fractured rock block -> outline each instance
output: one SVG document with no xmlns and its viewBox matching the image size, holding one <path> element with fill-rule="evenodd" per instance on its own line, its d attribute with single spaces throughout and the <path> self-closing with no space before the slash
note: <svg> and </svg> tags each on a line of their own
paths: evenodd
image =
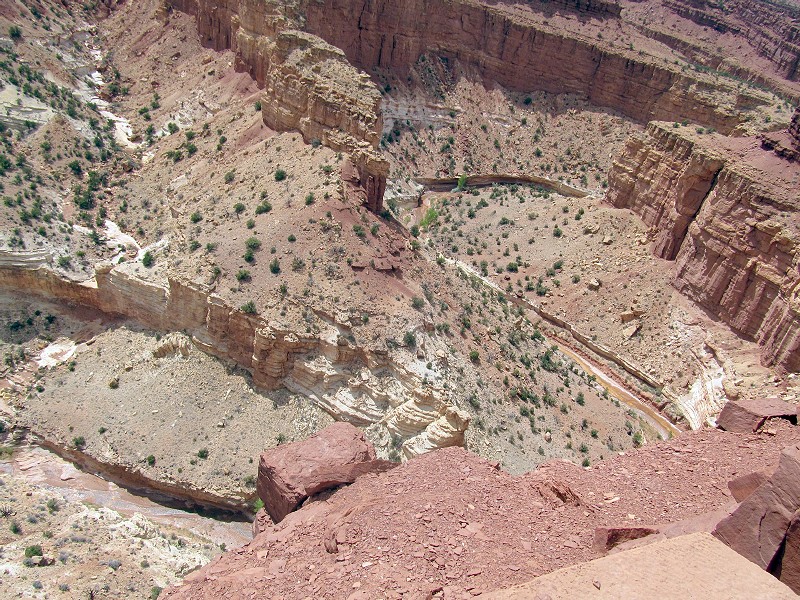
<svg viewBox="0 0 800 600">
<path fill-rule="evenodd" d="M 738 477 L 728 482 L 728 487 L 734 499 L 738 502 L 742 502 L 764 483 L 769 480 L 772 473 L 764 471 L 758 471 Z"/>
<path fill-rule="evenodd" d="M 800 506 L 800 444 L 783 449 L 778 467 L 773 476 L 756 490 L 727 518 L 720 522 L 712 534 L 746 558 L 765 569 L 771 565 L 782 544 L 791 520 Z"/>
<path fill-rule="evenodd" d="M 784 550 L 781 562 L 779 568 L 775 573 L 782 582 L 792 589 L 795 593 L 800 594 L 800 509 L 794 515 L 787 531 L 784 544 Z"/>
<path fill-rule="evenodd" d="M 749 433 L 757 431 L 768 418 L 782 417 L 796 420 L 797 407 L 779 399 L 746 399 L 739 401 L 726 403 L 717 420 L 717 425 L 724 430 L 739 433 Z"/>
<path fill-rule="evenodd" d="M 640 527 L 620 526 L 618 527 L 599 527 L 595 528 L 593 546 L 596 552 L 604 554 L 620 544 L 659 533 L 657 529 L 646 527 Z"/>
<path fill-rule="evenodd" d="M 376 460 L 375 450 L 361 431 L 352 425 L 340 422 L 332 425 L 305 440 L 276 447 L 263 453 L 260 460 L 257 490 L 265 509 L 276 523 L 298 507 L 308 497 L 328 489 L 353 482 L 357 477 L 370 473 L 380 473 L 397 466 L 390 461 Z"/>
</svg>

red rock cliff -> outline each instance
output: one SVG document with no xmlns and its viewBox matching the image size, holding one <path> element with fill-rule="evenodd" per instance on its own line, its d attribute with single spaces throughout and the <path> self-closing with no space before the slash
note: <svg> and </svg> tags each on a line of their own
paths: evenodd
<svg viewBox="0 0 800 600">
<path fill-rule="evenodd" d="M 283 3 L 255 0 L 168 0 L 172 7 L 196 16 L 198 33 L 203 44 L 216 50 L 230 49 L 235 52 L 235 69 L 248 72 L 265 90 L 262 111 L 264 122 L 270 127 L 279 131 L 298 130 L 308 143 L 317 141 L 335 150 L 350 153 L 360 168 L 356 182 L 368 207 L 380 213 L 389 164 L 376 152 L 382 126 L 379 107 L 380 95 L 368 77 L 349 64 L 343 52 L 314 35 L 297 29 L 302 19 Z"/>
<path fill-rule="evenodd" d="M 743 37 L 764 57 L 774 64 L 777 71 L 786 79 L 796 81 L 800 76 L 800 8 L 786 2 L 754 2 L 750 0 L 729 0 L 725 2 L 707 2 L 703 0 L 668 0 L 665 4 L 677 14 L 700 25 L 712 28 L 721 33 L 732 34 Z"/>
<path fill-rule="evenodd" d="M 762 359 L 767 364 L 776 364 L 793 371 L 800 370 L 800 230 L 797 219 L 800 198 L 794 181 L 800 174 L 800 166 L 761 149 L 757 139 L 734 140 L 711 134 L 700 135 L 688 128 L 676 128 L 670 123 L 651 123 L 644 134 L 633 136 L 610 171 L 607 201 L 616 206 L 633 210 L 651 227 L 655 238 L 654 253 L 663 258 L 676 261 L 675 287 L 729 324 L 733 329 L 763 345 Z"/>
<path fill-rule="evenodd" d="M 742 116 L 735 108 L 752 102 L 752 98 L 744 99 L 732 88 L 723 91 L 726 101 L 709 93 L 715 86 L 701 74 L 682 73 L 678 68 L 619 47 L 613 48 L 587 34 L 556 29 L 524 7 L 480 2 L 476 0 L 411 0 L 401 3 L 384 0 L 332 0 L 325 3 L 305 2 L 306 20 L 305 28 L 343 50 L 352 63 L 368 71 L 377 66 L 404 74 L 426 51 L 457 60 L 463 64 L 477 69 L 485 79 L 519 91 L 542 90 L 555 93 L 574 93 L 586 96 L 593 104 L 614 108 L 634 119 L 644 122 L 655 118 L 674 120 L 688 119 L 704 123 L 726 133 L 738 125 Z M 570 66 L 564 69 L 565 56 Z"/>
</svg>

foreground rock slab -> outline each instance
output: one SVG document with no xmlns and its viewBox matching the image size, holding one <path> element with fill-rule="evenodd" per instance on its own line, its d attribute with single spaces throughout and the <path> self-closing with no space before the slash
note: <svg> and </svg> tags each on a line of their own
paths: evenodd
<svg viewBox="0 0 800 600">
<path fill-rule="evenodd" d="M 787 448 L 782 452 L 778 467 L 771 479 L 757 489 L 726 519 L 721 522 L 714 531 L 714 535 L 740 554 L 764 569 L 769 568 L 780 549 L 794 514 L 800 506 L 800 445 L 795 445 Z"/>
<path fill-rule="evenodd" d="M 328 489 L 353 482 L 358 477 L 365 474 L 382 472 L 390 469 L 396 465 L 389 461 L 377 460 L 375 450 L 358 428 L 347 423 L 336 423 L 303 441 L 279 446 L 261 454 L 257 489 L 265 509 L 276 523 L 298 507 L 308 497 Z"/>
<path fill-rule="evenodd" d="M 706 512 L 727 509 L 732 500 L 725 484 L 738 474 L 774 468 L 784 447 L 800 444 L 800 429 L 781 420 L 774 422 L 775 434 L 733 434 L 709 428 L 613 457 L 588 469 L 556 460 L 517 478 L 462 448 L 448 448 L 417 457 L 385 473 L 360 477 L 352 484 L 312 498 L 278 524 L 265 523 L 252 543 L 187 576 L 179 587 L 166 590 L 160 598 L 200 600 L 263 598 L 351 598 L 432 597 L 439 589 L 455 598 L 498 590 L 568 566 L 600 558 L 593 546 L 595 528 L 671 523 L 686 532 L 689 519 L 706 519 Z"/>
<path fill-rule="evenodd" d="M 616 600 L 638 598 L 681 599 L 688 598 L 742 599 L 758 598 L 775 600 L 797 598 L 789 588 L 717 540 L 707 533 L 696 533 L 608 556 L 582 564 L 558 570 L 516 587 L 480 595 L 488 600 L 516 600 L 539 598 L 547 598 L 551 600 L 585 598 Z"/>
<path fill-rule="evenodd" d="M 758 430 L 768 418 L 796 418 L 796 406 L 777 399 L 750 399 L 739 401 L 731 401 L 726 404 L 717 419 L 718 426 L 727 431 L 742 433 L 747 433 Z"/>
</svg>

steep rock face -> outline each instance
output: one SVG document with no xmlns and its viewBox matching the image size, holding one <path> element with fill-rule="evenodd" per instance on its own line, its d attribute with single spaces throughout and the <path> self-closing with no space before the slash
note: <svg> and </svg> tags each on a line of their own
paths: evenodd
<svg viewBox="0 0 800 600">
<path fill-rule="evenodd" d="M 793 143 L 796 148 L 800 151 L 800 106 L 795 111 L 794 115 L 789 128 L 789 133 L 793 139 Z"/>
<path fill-rule="evenodd" d="M 654 254 L 668 260 L 674 260 L 683 241 L 690 224 L 696 216 L 724 163 L 724 158 L 720 153 L 700 147 L 691 140 L 675 135 L 672 131 L 651 123 L 643 135 L 633 137 L 628 141 L 626 149 L 609 174 L 609 190 L 606 200 L 618 208 L 628 208 L 639 214 L 643 221 L 655 231 Z M 659 193 L 660 202 L 653 202 L 652 193 L 657 189 Z"/>
<path fill-rule="evenodd" d="M 800 24 L 800 8 L 787 3 L 754 2 L 746 0 L 733 0 L 722 4 L 701 0 L 668 0 L 665 4 L 677 14 L 698 24 L 712 28 L 722 33 L 730 33 L 744 37 L 760 54 L 771 61 L 786 79 L 797 80 L 800 75 Z"/>
<path fill-rule="evenodd" d="M 172 7 L 196 16 L 198 33 L 203 44 L 216 50 L 231 49 L 235 54 L 235 69 L 249 73 L 265 91 L 262 107 L 262 116 L 266 125 L 279 131 L 298 130 L 309 144 L 316 141 L 338 151 L 350 153 L 359 170 L 355 183 L 362 192 L 360 196 L 374 212 L 381 212 L 388 164 L 376 151 L 382 127 L 379 108 L 380 95 L 366 74 L 360 73 L 348 62 L 343 52 L 312 34 L 297 30 L 301 20 L 299 14 L 293 15 L 291 7 L 275 1 L 241 0 L 206 1 L 202 0 L 168 0 Z"/>
<path fill-rule="evenodd" d="M 700 121 L 727 133 L 737 126 L 740 118 L 736 108 L 760 101 L 754 98 L 745 98 L 732 88 L 725 91 L 726 101 L 712 97 L 713 84 L 700 74 L 690 76 L 671 66 L 645 58 L 632 51 L 606 48 L 599 42 L 580 35 L 555 29 L 543 23 L 525 19 L 500 4 L 492 5 L 471 0 L 416 0 L 400 3 L 383 0 L 334 0 L 326 3 L 306 2 L 306 29 L 342 49 L 352 62 L 366 71 L 378 66 L 403 74 L 427 51 L 476 68 L 486 80 L 497 82 L 508 89 L 524 91 L 535 89 L 556 93 L 574 93 L 584 95 L 595 105 L 612 107 L 637 120 L 647 121 L 653 118 Z M 570 69 L 561 68 L 565 56 L 570 56 Z"/>
<path fill-rule="evenodd" d="M 278 323 L 266 322 L 260 316 L 247 314 L 228 305 L 222 298 L 191 282 L 173 279 L 161 284 L 140 279 L 125 266 L 100 265 L 92 282 L 74 282 L 63 279 L 46 268 L 34 266 L 3 266 L 16 263 L 6 253 L 0 256 L 0 288 L 86 306 L 106 313 L 130 318 L 152 329 L 168 332 L 182 330 L 190 334 L 195 344 L 208 353 L 234 362 L 250 371 L 256 384 L 267 389 L 285 387 L 305 395 L 336 419 L 360 425 L 374 425 L 401 437 L 403 456 L 411 457 L 435 448 L 462 445 L 470 416 L 447 402 L 440 392 L 425 387 L 417 376 L 409 372 L 383 352 L 357 346 L 346 340 L 347 328 L 333 322 L 319 335 L 298 333 Z"/>
<path fill-rule="evenodd" d="M 298 507 L 305 499 L 326 490 L 355 481 L 357 477 L 370 473 L 381 473 L 397 465 L 390 462 L 377 460 L 375 450 L 359 429 L 346 423 L 336 423 L 305 440 L 275 447 L 263 453 L 260 458 L 257 488 L 265 509 L 276 523 Z"/>
<path fill-rule="evenodd" d="M 783 172 L 761 171 L 748 164 L 765 164 L 778 159 L 763 156 L 756 139 L 734 141 L 714 135 L 696 135 L 687 128 L 675 128 L 669 123 L 651 123 L 644 134 L 632 137 L 610 172 L 607 200 L 617 207 L 632 209 L 650 225 L 655 239 L 654 253 L 663 258 L 676 261 L 675 287 L 729 324 L 733 329 L 763 345 L 762 361 L 792 370 L 800 370 L 800 238 L 796 218 L 800 200 L 790 179 L 798 173 L 798 165 L 785 161 L 777 163 Z"/>
</svg>

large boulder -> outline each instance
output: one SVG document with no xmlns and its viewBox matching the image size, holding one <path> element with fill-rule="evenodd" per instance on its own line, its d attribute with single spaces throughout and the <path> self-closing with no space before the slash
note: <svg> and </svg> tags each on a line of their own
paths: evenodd
<svg viewBox="0 0 800 600">
<path fill-rule="evenodd" d="M 751 433 L 757 431 L 767 419 L 779 417 L 788 418 L 797 421 L 797 407 L 779 399 L 745 399 L 738 401 L 730 401 L 725 404 L 717 419 L 717 425 L 727 431 L 739 433 Z"/>
<path fill-rule="evenodd" d="M 800 509 L 794 515 L 788 529 L 785 539 L 783 556 L 776 574 L 782 582 L 792 589 L 795 593 L 800 595 Z"/>
<path fill-rule="evenodd" d="M 772 471 L 757 471 L 740 476 L 728 482 L 728 487 L 734 499 L 738 502 L 742 502 L 746 499 L 757 489 L 769 480 L 773 473 Z"/>
<path fill-rule="evenodd" d="M 276 523 L 298 507 L 308 497 L 328 489 L 352 482 L 358 477 L 365 474 L 382 472 L 394 467 L 395 463 L 376 459 L 375 450 L 359 429 L 347 423 L 336 423 L 303 441 L 282 445 L 264 452 L 260 458 L 257 490 L 267 512 Z"/>
<path fill-rule="evenodd" d="M 720 522 L 713 534 L 743 556 L 765 569 L 771 565 L 781 547 L 793 516 L 800 506 L 800 444 L 783 449 L 777 469 L 771 478 L 750 494 L 729 517 Z"/>
</svg>

